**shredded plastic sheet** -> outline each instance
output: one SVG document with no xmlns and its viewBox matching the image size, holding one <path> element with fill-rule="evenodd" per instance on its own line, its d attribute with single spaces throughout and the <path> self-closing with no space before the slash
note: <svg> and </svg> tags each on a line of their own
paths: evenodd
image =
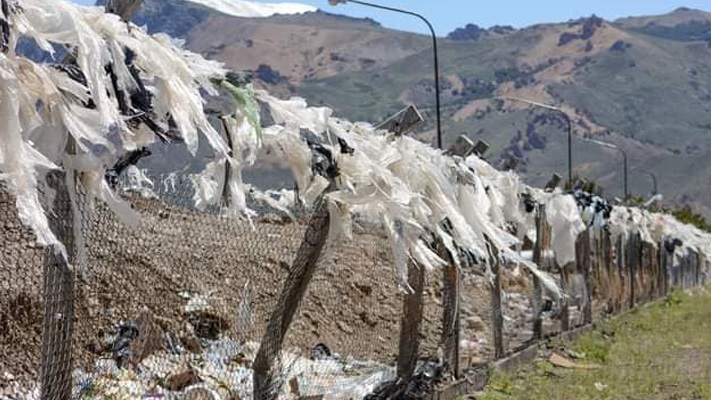
<svg viewBox="0 0 711 400">
<path fill-rule="evenodd" d="M 126 48 L 133 52 L 133 62 L 154 97 L 154 107 L 158 115 L 171 115 L 192 152 L 197 148 L 197 132 L 203 132 L 219 158 L 226 159 L 227 146 L 209 123 L 204 113 L 201 89 L 215 94 L 210 79 L 223 76 L 224 71 L 220 65 L 178 48 L 165 36 L 150 36 L 140 29 L 120 21 L 118 16 L 105 14 L 101 7 L 84 7 L 57 0 L 18 0 L 18 11 L 6 16 L 10 27 L 10 51 L 0 56 L 0 118 L 3 122 L 2 143 L 0 150 L 0 176 L 17 199 L 18 212 L 22 222 L 31 227 L 41 245 L 53 245 L 62 255 L 67 253 L 49 228 L 44 204 L 40 203 L 37 187 L 47 171 L 61 165 L 80 180 L 89 194 L 105 201 L 127 221 L 134 221 L 136 216 L 108 187 L 102 179 L 103 171 L 110 166 L 125 152 L 150 143 L 155 139 L 140 131 L 130 132 L 116 102 L 117 90 L 127 93 L 136 88 L 137 84 L 125 64 Z M 66 45 L 71 49 L 77 66 L 81 71 L 80 79 L 73 79 L 67 74 L 49 65 L 35 63 L 16 55 L 14 49 L 21 35 L 32 39 L 45 51 L 53 53 L 52 44 Z M 118 82 L 116 89 L 103 68 L 110 64 Z M 64 152 L 70 136 L 74 140 L 76 154 L 70 156 Z M 68 186 L 71 198 L 76 199 L 73 184 Z M 85 108 L 85 103 L 91 99 L 96 109 Z"/>
<path fill-rule="evenodd" d="M 488 262 L 495 253 L 503 260 L 524 265 L 542 278 L 554 293 L 558 291 L 554 282 L 511 249 L 520 240 L 508 232 L 511 227 L 532 222 L 520 212 L 520 191 L 524 189 L 515 175 L 497 171 L 480 159 L 473 157 L 464 160 L 452 158 L 425 144 L 408 137 L 392 137 L 377 131 L 370 124 L 354 123 L 330 117 L 330 109 L 309 108 L 302 99 L 280 100 L 259 91 L 257 97 L 268 106 L 277 125 L 265 129 L 264 144 L 282 151 L 308 204 L 313 200 L 314 185 L 320 178 L 312 175 L 308 145 L 297 134 L 297 129 L 306 129 L 320 136 L 335 156 L 339 170 L 336 190 L 329 194 L 332 216 L 330 230 L 350 232 L 350 214 L 356 213 L 365 218 L 384 221 L 394 257 L 397 277 L 403 289 L 408 291 L 407 274 L 409 259 L 428 271 L 446 264 L 427 244 L 428 240 L 440 240 L 457 262 L 459 249 L 466 250 L 481 260 L 489 272 Z M 337 140 L 345 141 L 354 152 L 341 152 Z M 315 191 L 320 194 L 326 184 L 320 184 Z M 445 220 L 451 229 L 442 229 Z M 331 240 L 338 236 L 332 231 Z"/>
<path fill-rule="evenodd" d="M 197 145 L 196 132 L 202 130 L 217 155 L 201 175 L 194 176 L 196 206 L 200 209 L 219 203 L 227 195 L 232 211 L 253 215 L 246 207 L 246 189 L 241 176 L 242 167 L 253 163 L 260 146 L 265 145 L 281 151 L 294 174 L 301 201 L 311 206 L 329 184 L 325 178 L 313 175 L 311 150 L 300 135 L 302 129 L 319 135 L 334 155 L 339 169 L 338 188 L 329 195 L 329 209 L 332 213 L 330 241 L 351 232 L 351 214 L 357 212 L 371 219 L 387 221 L 400 283 L 407 287 L 407 265 L 409 258 L 430 271 L 445 263 L 424 241 L 438 238 L 452 254 L 461 248 L 484 260 L 491 259 L 488 241 L 506 258 L 515 259 L 517 254 L 507 249 L 518 240 L 506 232 L 508 225 L 522 223 L 516 202 L 518 183 L 514 176 L 501 174 L 477 158 L 459 162 L 422 143 L 407 137 L 394 138 L 377 133 L 371 124 L 346 122 L 332 117 L 332 111 L 324 107 L 309 107 L 304 99 L 280 100 L 263 92 L 234 87 L 221 78 L 223 71 L 220 66 L 183 51 L 163 35 L 152 37 L 95 8 L 85 8 L 55 1 L 25 0 L 25 5 L 41 16 L 16 18 L 21 31 L 49 50 L 51 42 L 59 40 L 75 45 L 79 68 L 88 71 L 86 88 L 62 75 L 54 73 L 35 81 L 44 83 L 45 90 L 33 90 L 35 95 L 52 90 L 57 101 L 58 118 L 41 118 L 36 126 L 52 121 L 75 138 L 86 161 L 74 167 L 91 175 L 89 192 L 97 194 L 121 214 L 128 214 L 96 174 L 121 152 L 138 146 L 120 117 L 111 87 L 100 72 L 105 64 L 115 64 L 119 90 L 128 91 L 137 85 L 122 62 L 127 47 L 135 54 L 134 63 L 143 73 L 155 96 L 155 113 L 172 115 L 190 150 L 194 151 Z M 210 78 L 231 93 L 239 106 L 234 115 L 225 119 L 226 134 L 231 147 L 211 127 L 203 113 L 199 87 L 211 91 Z M 268 106 L 276 126 L 261 129 L 255 95 Z M 98 92 L 96 111 L 84 109 L 78 100 Z M 459 184 L 457 175 L 473 175 L 474 185 Z M 353 150 L 350 154 L 339 151 L 338 140 L 344 140 Z M 109 126 L 116 127 L 120 141 L 109 140 Z M 92 151 L 97 145 L 109 151 L 98 154 Z M 443 220 L 449 222 L 451 229 L 442 229 Z M 57 146 L 52 146 L 55 156 L 62 153 Z M 44 144 L 46 138 L 39 136 L 34 139 Z"/>
<path fill-rule="evenodd" d="M 256 214 L 246 206 L 247 194 L 287 213 L 296 200 L 311 207 L 331 183 L 312 171 L 313 153 L 301 132 L 309 131 L 332 155 L 339 170 L 334 190 L 326 194 L 331 218 L 329 242 L 351 235 L 352 214 L 373 221 L 383 221 L 392 248 L 398 282 L 408 291 L 408 262 L 431 271 L 446 264 L 430 245 L 440 241 L 458 263 L 458 252 L 466 251 L 481 261 L 489 274 L 491 260 L 527 267 L 556 293 L 554 281 L 514 250 L 525 235 L 535 231 L 535 219 L 521 211 L 523 193 L 530 193 L 539 203 L 547 205 L 548 223 L 553 227 L 552 244 L 560 266 L 575 260 L 575 240 L 586 225 L 573 197 L 524 186 L 513 172 L 500 172 L 475 155 L 464 159 L 451 156 L 409 137 L 395 137 L 366 123 L 354 123 L 333 117 L 332 109 L 309 106 L 303 98 L 279 99 L 261 91 L 229 85 L 221 65 L 184 50 L 166 35 L 149 35 L 139 28 L 121 21 L 117 16 L 104 14 L 100 7 L 84 7 L 57 0 L 18 0 L 23 12 L 9 15 L 13 48 L 20 34 L 34 39 L 40 47 L 51 53 L 53 44 L 67 44 L 76 54 L 76 62 L 84 76 L 76 81 L 60 70 L 15 56 L 14 51 L 0 55 L 0 116 L 5 123 L 0 150 L 0 175 L 16 197 L 20 219 L 34 230 L 40 243 L 65 251 L 51 231 L 36 189 L 45 172 L 60 165 L 77 176 L 89 195 L 103 201 L 128 223 L 137 223 L 137 215 L 112 192 L 102 175 L 124 153 L 149 144 L 156 138 L 144 129 L 130 131 L 118 109 L 117 91 L 129 92 L 138 85 L 124 61 L 129 49 L 142 84 L 151 92 L 156 115 L 170 115 L 191 152 L 196 152 L 199 132 L 203 134 L 214 151 L 214 157 L 203 172 L 193 177 L 197 209 L 223 203 L 226 215 L 251 217 Z M 681 251 L 692 249 L 711 255 L 710 236 L 669 217 L 650 214 L 643 210 L 618 207 L 613 211 L 608 225 L 615 236 L 639 232 L 645 241 L 655 241 L 674 235 L 685 241 Z M 298 196 L 259 191 L 243 183 L 241 170 L 255 162 L 260 147 L 275 149 L 289 165 L 298 189 Z M 211 125 L 204 114 L 201 90 L 214 95 L 218 89 L 227 90 L 239 105 L 232 115 L 224 116 L 224 138 Z M 262 127 L 258 100 L 266 105 L 275 125 Z M 128 169 L 139 186 L 147 190 L 152 186 L 135 169 Z M 111 64 L 117 83 L 115 89 L 103 68 Z M 70 136 L 76 144 L 76 154 L 68 155 L 65 149 Z M 90 98 L 97 106 L 93 110 L 83 106 Z M 513 227 L 519 231 L 518 238 L 510 233 Z M 166 118 L 156 122 L 168 125 Z"/>
<path fill-rule="evenodd" d="M 547 221 L 551 228 L 551 245 L 555 252 L 558 265 L 562 266 L 575 261 L 575 243 L 578 235 L 586 229 L 581 217 L 579 210 L 573 197 L 569 195 L 558 194 L 549 198 L 546 205 Z"/>
<path fill-rule="evenodd" d="M 37 190 L 38 176 L 48 170 L 57 168 L 56 164 L 39 152 L 25 139 L 29 131 L 37 126 L 37 121 L 33 118 L 27 118 L 28 103 L 31 99 L 22 89 L 22 84 L 14 71 L 20 67 L 15 61 L 0 53 L 0 113 L 0 118 L 4 125 L 0 132 L 0 178 L 6 182 L 10 191 L 15 195 L 19 218 L 26 225 L 31 227 L 37 236 L 38 243 L 45 246 L 52 245 L 62 254 L 66 255 L 66 250 L 57 239 L 49 227 Z"/>
<path fill-rule="evenodd" d="M 296 204 L 296 197 L 294 191 L 285 189 L 261 191 L 248 185 L 247 188 L 251 198 L 269 206 L 276 210 L 281 211 L 293 220 L 295 218 L 292 212 L 293 208 Z"/>
</svg>

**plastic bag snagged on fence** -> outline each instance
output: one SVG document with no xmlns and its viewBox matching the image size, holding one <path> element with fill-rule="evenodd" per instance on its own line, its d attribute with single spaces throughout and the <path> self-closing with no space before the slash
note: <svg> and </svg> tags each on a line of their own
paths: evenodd
<svg viewBox="0 0 711 400">
<path fill-rule="evenodd" d="M 547 222 L 552 227 L 551 236 L 551 245 L 555 252 L 556 260 L 558 265 L 562 266 L 575 261 L 575 243 L 578 236 L 585 228 L 584 224 L 582 220 L 575 200 L 572 196 L 559 194 L 551 197 L 546 205 L 547 217 Z"/>
<path fill-rule="evenodd" d="M 104 13 L 100 7 L 84 7 L 59 0 L 19 0 L 5 17 L 9 23 L 9 48 L 7 54 L 0 54 L 0 87 L 4 88 L 0 102 L 0 118 L 4 123 L 0 153 L 0 179 L 7 181 L 9 190 L 17 199 L 17 208 L 21 221 L 32 229 L 40 245 L 54 245 L 65 257 L 67 253 L 49 228 L 45 210 L 39 199 L 38 186 L 46 171 L 63 162 L 65 169 L 80 176 L 88 195 L 106 201 L 113 210 L 132 221 L 129 209 L 104 183 L 103 174 L 124 153 L 152 143 L 156 138 L 140 129 L 129 130 L 126 118 L 136 115 L 124 115 L 117 99 L 120 93 L 131 93 L 138 85 L 125 63 L 128 53 L 132 53 L 131 64 L 146 78 L 143 83 L 151 93 L 157 124 L 168 124 L 166 115 L 172 118 L 189 150 L 196 152 L 198 131 L 202 133 L 219 156 L 226 157 L 227 147 L 205 116 L 201 91 L 216 94 L 209 79 L 224 74 L 221 64 L 203 58 L 179 48 L 165 35 L 149 35 L 139 28 L 121 21 L 118 16 Z M 53 54 L 53 43 L 74 49 L 73 69 L 37 63 L 17 55 L 14 48 L 20 35 L 33 40 L 46 52 Z M 65 144 L 70 135 L 74 140 L 76 155 L 65 154 Z M 109 79 L 105 71 L 105 65 L 111 65 L 115 80 Z M 94 109 L 85 108 L 90 99 L 95 105 Z M 72 197 L 73 185 L 68 185 Z"/>
</svg>

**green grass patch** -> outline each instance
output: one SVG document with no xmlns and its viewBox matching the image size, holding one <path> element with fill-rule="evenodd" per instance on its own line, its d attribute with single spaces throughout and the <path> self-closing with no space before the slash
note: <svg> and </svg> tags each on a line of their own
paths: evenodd
<svg viewBox="0 0 711 400">
<path fill-rule="evenodd" d="M 572 343 L 554 343 L 554 348 L 563 347 L 584 358 L 575 361 L 579 363 L 600 365 L 598 369 L 564 369 L 553 366 L 546 360 L 539 359 L 531 364 L 511 373 L 492 371 L 490 383 L 483 395 L 477 398 L 486 400 L 535 399 L 638 399 L 643 400 L 690 399 L 711 399 L 711 317 L 711 293 L 704 291 L 696 294 L 673 293 L 651 306 L 601 324 L 595 331 L 581 336 Z"/>
</svg>

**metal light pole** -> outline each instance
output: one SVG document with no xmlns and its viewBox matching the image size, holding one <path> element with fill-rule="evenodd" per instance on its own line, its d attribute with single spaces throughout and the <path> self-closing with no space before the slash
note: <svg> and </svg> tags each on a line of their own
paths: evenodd
<svg viewBox="0 0 711 400">
<path fill-rule="evenodd" d="M 658 193 L 658 183 L 657 178 L 655 174 L 651 172 L 646 172 L 649 174 L 653 181 L 653 195 L 657 195 Z"/>
<path fill-rule="evenodd" d="M 442 150 L 442 137 L 440 97 L 439 70 L 438 51 L 437 38 L 432 24 L 423 16 L 414 12 L 409 11 L 392 7 L 375 4 L 358 0 L 329 0 L 330 5 L 335 6 L 339 4 L 354 3 L 370 7 L 410 15 L 416 17 L 425 22 L 430 31 L 433 43 L 434 61 L 434 77 L 435 83 L 436 105 L 437 140 L 437 147 Z"/>
<path fill-rule="evenodd" d="M 647 171 L 642 172 L 648 175 L 652 178 L 653 184 L 653 191 L 652 195 L 657 195 L 658 193 L 658 184 L 656 175 L 654 173 Z"/>
<path fill-rule="evenodd" d="M 635 167 L 631 170 L 634 171 L 639 172 L 650 176 L 652 180 L 653 186 L 653 190 L 652 195 L 657 195 L 658 193 L 658 185 L 657 176 L 653 173 L 649 171 L 642 171 Z"/>
<path fill-rule="evenodd" d="M 573 181 L 572 166 L 572 122 L 569 116 L 565 111 L 558 107 L 529 100 L 520 98 L 512 97 L 507 97 L 504 99 L 525 103 L 533 106 L 550 110 L 556 112 L 562 116 L 566 121 L 567 125 L 568 145 L 568 181 L 571 186 Z"/>
<path fill-rule="evenodd" d="M 586 139 L 586 141 L 594 143 L 607 148 L 614 149 L 618 150 L 623 156 L 624 180 L 624 199 L 627 199 L 629 194 L 628 191 L 628 161 L 627 156 L 625 151 L 619 147 L 613 144 L 596 140 L 590 139 Z"/>
</svg>

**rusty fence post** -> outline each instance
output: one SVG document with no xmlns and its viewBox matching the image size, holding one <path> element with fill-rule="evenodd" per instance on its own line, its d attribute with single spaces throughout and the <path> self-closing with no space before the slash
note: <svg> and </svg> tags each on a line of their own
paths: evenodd
<svg viewBox="0 0 711 400">
<path fill-rule="evenodd" d="M 665 251 L 663 243 L 658 243 L 657 257 L 659 270 L 658 273 L 658 285 L 657 298 L 663 297 L 666 293 L 666 288 L 667 282 L 666 278 L 665 257 Z"/>
<path fill-rule="evenodd" d="M 592 293 L 593 289 L 591 279 L 591 228 L 587 228 L 582 234 L 582 247 L 581 245 L 582 254 L 580 268 L 581 266 L 581 272 L 585 286 L 584 299 L 582 299 L 583 303 L 582 311 L 583 313 L 583 323 L 588 324 L 592 322 Z"/>
<path fill-rule="evenodd" d="M 272 400 L 276 399 L 283 384 L 281 367 L 279 359 L 283 342 L 295 315 L 306 293 L 317 267 L 317 263 L 327 239 L 328 235 L 330 218 L 328 208 L 328 201 L 323 194 L 318 200 L 292 266 L 289 272 L 275 307 L 271 315 L 253 364 L 253 373 L 254 400 Z"/>
<path fill-rule="evenodd" d="M 607 292 L 608 312 L 612 314 L 615 312 L 615 299 L 616 289 L 614 276 L 615 276 L 613 268 L 613 257 L 611 239 L 611 235 L 607 229 L 602 232 L 602 246 L 604 258 L 604 266 L 606 273 L 605 283 L 607 287 Z"/>
<path fill-rule="evenodd" d="M 696 252 L 694 252 L 695 276 L 694 275 L 695 280 L 694 284 L 697 288 L 700 284 L 700 253 Z"/>
<path fill-rule="evenodd" d="M 635 261 L 636 254 L 635 235 L 630 235 L 628 238 L 626 257 L 627 262 L 629 287 L 629 309 L 633 309 L 635 305 L 636 287 L 636 281 L 635 277 L 636 271 L 636 259 Z"/>
<path fill-rule="evenodd" d="M 662 295 L 665 296 L 669 294 L 671 290 L 672 283 L 670 274 L 671 274 L 669 263 L 669 256 L 668 252 L 665 247 L 663 241 L 660 245 L 660 250 L 661 268 L 663 276 L 663 281 L 662 286 L 663 290 Z"/>
<path fill-rule="evenodd" d="M 533 262 L 541 269 L 543 269 L 543 261 L 545 249 L 544 245 L 546 232 L 546 225 L 545 227 L 546 215 L 545 204 L 539 204 L 535 219 L 536 223 L 536 240 L 534 244 L 533 255 Z M 543 288 L 540 279 L 535 275 L 533 275 L 533 294 L 532 298 L 533 318 L 533 340 L 539 340 L 543 337 L 542 326 L 542 302 Z"/>
<path fill-rule="evenodd" d="M 629 286 L 627 282 L 626 265 L 625 266 L 626 254 L 625 241 L 621 234 L 617 241 L 617 272 L 619 280 L 619 294 L 617 300 L 618 312 L 623 312 L 626 301 L 625 301 L 628 296 Z"/>
<path fill-rule="evenodd" d="M 687 269 L 688 255 L 684 255 L 681 260 L 680 269 L 680 273 L 681 277 L 680 279 L 681 283 L 680 286 L 681 290 L 685 290 L 686 288 L 687 279 L 686 277 L 687 273 Z"/>
<path fill-rule="evenodd" d="M 569 294 L 565 292 L 565 296 L 560 301 L 561 305 L 560 306 L 561 308 L 559 316 L 560 321 L 561 331 L 565 332 L 570 330 L 570 322 L 569 303 L 566 296 Z M 566 265 L 560 267 L 561 279 L 561 287 L 565 288 L 569 287 L 569 279 Z"/>
<path fill-rule="evenodd" d="M 411 261 L 408 268 L 408 278 L 412 291 L 404 296 L 403 303 L 403 313 L 401 321 L 398 359 L 397 366 L 397 375 L 399 383 L 403 384 L 409 381 L 415 371 L 419 350 L 421 325 L 423 317 L 423 298 L 425 278 L 425 270 Z"/>
<path fill-rule="evenodd" d="M 449 264 L 444 268 L 443 275 L 443 285 L 442 304 L 443 302 L 442 336 L 441 340 L 443 347 L 446 367 L 457 379 L 460 374 L 460 350 L 459 346 L 460 338 L 460 301 L 461 271 L 453 262 L 452 258 L 458 255 L 451 255 L 442 242 L 438 244 L 440 256 Z"/>
<path fill-rule="evenodd" d="M 494 343 L 494 355 L 495 359 L 499 359 L 503 357 L 505 353 L 503 338 L 503 320 L 501 280 L 501 267 L 497 256 L 493 259 L 492 268 L 494 275 L 494 281 L 492 285 L 491 292 L 492 331 Z"/>
</svg>

